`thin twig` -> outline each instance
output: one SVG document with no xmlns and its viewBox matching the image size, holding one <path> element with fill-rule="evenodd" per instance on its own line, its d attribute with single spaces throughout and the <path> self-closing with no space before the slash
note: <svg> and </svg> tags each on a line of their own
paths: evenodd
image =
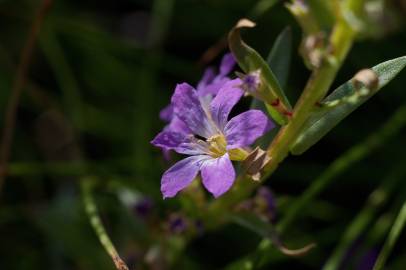
<svg viewBox="0 0 406 270">
<path fill-rule="evenodd" d="M 117 270 L 129 270 L 129 269 L 125 262 L 121 258 L 109 237 L 103 225 L 99 215 L 97 207 L 93 198 L 91 190 L 93 183 L 92 179 L 82 179 L 81 183 L 82 195 L 86 213 L 93 228 L 102 245 L 106 251 L 112 259 Z"/>
<path fill-rule="evenodd" d="M 26 76 L 28 68 L 31 62 L 33 52 L 38 34 L 40 30 L 43 21 L 52 4 L 52 0 L 43 0 L 43 1 L 36 14 L 28 37 L 22 52 L 19 64 L 9 100 L 5 114 L 3 132 L 0 145 L 0 191 L 1 191 L 7 172 L 8 161 L 14 132 L 16 115 L 17 110 L 22 91 L 27 79 Z"/>
</svg>

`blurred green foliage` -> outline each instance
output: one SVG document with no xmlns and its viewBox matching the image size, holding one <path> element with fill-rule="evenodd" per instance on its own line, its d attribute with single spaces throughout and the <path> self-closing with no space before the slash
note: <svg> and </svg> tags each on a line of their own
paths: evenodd
<svg viewBox="0 0 406 270">
<path fill-rule="evenodd" d="M 105 226 L 123 259 L 132 267 L 144 269 L 162 269 L 160 265 L 145 262 L 145 254 L 167 238 L 176 269 L 220 269 L 252 253 L 262 239 L 257 234 L 236 224 L 231 224 L 200 236 L 181 248 L 185 243 L 169 234 L 157 235 L 168 215 L 179 210 L 181 199 L 163 201 L 159 190 L 161 173 L 168 167 L 159 150 L 153 148 L 149 142 L 164 125 L 158 118 L 159 110 L 167 104 L 176 83 L 185 81 L 196 85 L 206 64 L 215 65 L 225 50 L 224 45 L 208 64 L 198 60 L 210 46 L 218 44 L 239 18 L 248 16 L 258 22 L 255 30 L 245 33 L 245 39 L 264 56 L 268 53 L 279 32 L 291 25 L 294 49 L 299 47 L 301 33 L 295 21 L 280 2 L 270 9 L 274 1 L 230 0 L 153 0 L 91 1 L 55 0 L 43 24 L 18 111 L 16 128 L 10 161 L 10 170 L 0 198 L 0 269 L 115 269 L 91 228 L 84 211 L 78 183 L 89 174 L 99 181 L 94 193 Z M 317 247 L 304 257 L 293 259 L 270 249 L 266 263 L 258 263 L 264 269 L 320 269 L 337 252 L 336 247 L 346 247 L 339 269 L 365 269 L 358 266 L 371 252 L 379 251 L 406 196 L 404 163 L 406 156 L 405 128 L 401 126 L 387 138 L 375 138 L 398 108 L 406 104 L 405 84 L 406 77 L 404 71 L 381 92 L 339 125 L 316 145 L 300 157 L 289 157 L 267 183 L 277 196 L 278 219 L 288 213 L 291 205 L 297 205 L 305 189 L 337 159 L 343 170 L 313 198 L 304 204 L 300 214 L 282 235 L 283 240 L 289 247 L 300 247 L 310 242 L 317 242 Z M 350 79 L 357 70 L 406 54 L 405 1 L 386 1 L 385 24 L 380 24 L 379 33 L 371 33 L 369 37 L 360 37 L 338 75 L 335 87 Z M 4 116 L 21 51 L 40 0 L 1 0 L 0 5 L 0 107 Z M 287 96 L 293 101 L 297 98 L 309 74 L 297 51 L 293 51 L 291 69 L 288 79 Z M 147 223 L 134 213 L 132 206 L 125 203 L 123 192 L 145 195 L 152 199 L 155 219 Z M 405 269 L 406 257 L 405 235 L 401 235 L 388 261 L 388 269 Z M 348 160 L 349 166 L 341 165 L 346 153 L 357 150 L 370 137 L 381 142 L 373 151 L 368 151 L 360 159 Z M 364 215 L 364 203 L 379 185 L 386 189 L 387 195 L 376 211 L 371 211 L 367 203 Z M 348 231 L 350 226 L 365 216 L 365 223 L 355 238 Z M 396 188 L 385 188 L 387 182 L 396 182 Z M 238 261 L 234 269 L 246 267 Z"/>
</svg>

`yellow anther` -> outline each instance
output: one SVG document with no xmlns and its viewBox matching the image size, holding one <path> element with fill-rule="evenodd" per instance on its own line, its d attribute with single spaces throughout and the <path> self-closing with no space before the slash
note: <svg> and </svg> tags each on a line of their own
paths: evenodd
<svg viewBox="0 0 406 270">
<path fill-rule="evenodd" d="M 225 137 L 221 134 L 217 134 L 207 139 L 207 141 L 209 144 L 209 149 L 213 157 L 219 157 L 225 154 L 226 152 L 227 141 L 226 141 Z"/>
</svg>

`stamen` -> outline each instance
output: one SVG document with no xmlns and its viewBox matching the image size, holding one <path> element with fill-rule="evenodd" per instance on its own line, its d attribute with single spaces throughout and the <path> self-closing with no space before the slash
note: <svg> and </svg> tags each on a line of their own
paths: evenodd
<svg viewBox="0 0 406 270">
<path fill-rule="evenodd" d="M 223 155 L 227 152 L 226 147 L 227 143 L 225 137 L 221 134 L 217 134 L 207 139 L 207 141 L 209 144 L 209 148 L 210 154 L 214 157 L 219 157 Z"/>
</svg>

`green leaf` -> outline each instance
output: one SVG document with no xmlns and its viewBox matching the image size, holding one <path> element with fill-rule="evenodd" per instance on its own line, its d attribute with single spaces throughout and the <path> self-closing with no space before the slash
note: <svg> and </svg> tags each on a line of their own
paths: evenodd
<svg viewBox="0 0 406 270">
<path fill-rule="evenodd" d="M 372 68 L 372 69 L 378 76 L 379 81 L 377 89 L 364 96 L 359 97 L 356 101 L 350 102 L 342 102 L 337 106 L 324 110 L 320 110 L 313 113 L 304 125 L 301 133 L 291 148 L 291 153 L 295 155 L 301 154 L 311 147 L 347 116 L 370 98 L 394 78 L 406 65 L 406 56 L 402 56 L 382 63 Z M 329 102 L 341 100 L 352 96 L 357 92 L 351 79 L 331 93 L 323 102 Z"/>
<path fill-rule="evenodd" d="M 373 270 L 379 270 L 384 269 L 384 266 L 390 254 L 394 247 L 396 242 L 400 235 L 406 223 L 406 201 L 405 201 L 394 223 L 382 249 L 374 266 Z"/>
<path fill-rule="evenodd" d="M 275 76 L 279 82 L 282 88 L 286 87 L 290 66 L 291 61 L 292 39 L 292 35 L 290 27 L 286 27 L 278 36 L 275 41 L 273 46 L 267 58 L 267 61 L 270 67 L 273 71 Z"/>
<path fill-rule="evenodd" d="M 279 2 L 281 0 L 261 0 L 256 3 L 256 4 L 251 10 L 248 14 L 248 17 L 253 18 L 257 18 L 267 12 Z"/>
<path fill-rule="evenodd" d="M 275 41 L 267 58 L 268 63 L 283 88 L 286 86 L 290 68 L 291 58 L 292 39 L 292 35 L 290 27 L 286 27 L 278 36 Z M 260 147 L 266 147 L 272 140 L 277 133 L 280 128 L 275 128 L 257 141 Z M 258 99 L 254 98 L 252 101 L 251 106 L 252 109 L 258 109 L 266 112 L 266 108 L 264 102 Z"/>
<path fill-rule="evenodd" d="M 250 28 L 255 26 L 254 23 L 246 19 L 242 19 L 237 24 L 230 32 L 228 37 L 230 49 L 235 57 L 238 63 L 244 72 L 248 73 L 260 70 L 261 72 L 261 81 L 264 86 L 261 90 L 264 97 L 267 102 L 267 109 L 276 122 L 282 125 L 286 124 L 288 119 L 286 114 L 291 111 L 291 107 L 277 79 L 264 59 L 252 48 L 242 41 L 240 34 L 240 28 Z M 278 106 L 270 106 L 274 102 L 278 103 Z"/>
<path fill-rule="evenodd" d="M 238 214 L 234 214 L 231 216 L 231 220 L 236 223 L 254 232 L 263 237 L 263 240 L 267 241 L 285 255 L 290 256 L 300 256 L 304 255 L 310 251 L 311 249 L 315 247 L 314 243 L 309 244 L 301 248 L 297 249 L 290 249 L 285 246 L 281 240 L 278 234 L 274 228 L 271 224 L 263 220 L 256 215 L 252 213 L 240 213 Z"/>
<path fill-rule="evenodd" d="M 230 219 L 235 223 L 249 230 L 254 232 L 260 236 L 266 238 L 270 237 L 271 226 L 269 223 L 265 222 L 258 218 L 255 214 L 249 213 L 241 213 L 237 214 L 233 214 Z"/>
</svg>

